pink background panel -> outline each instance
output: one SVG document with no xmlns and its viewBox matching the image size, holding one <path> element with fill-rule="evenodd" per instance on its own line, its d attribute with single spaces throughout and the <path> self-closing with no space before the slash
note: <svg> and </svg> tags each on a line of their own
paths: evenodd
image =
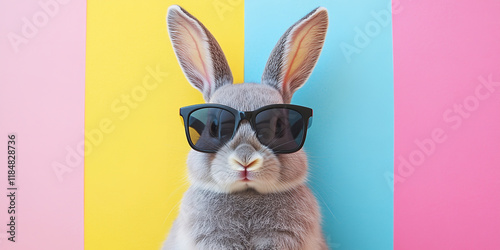
<svg viewBox="0 0 500 250">
<path fill-rule="evenodd" d="M 393 15 L 395 94 L 395 144 L 394 249 L 500 249 L 500 54 L 500 0 L 474 1 L 438 1 L 424 0 L 418 1 L 402 0 Z"/>
<path fill-rule="evenodd" d="M 83 141 L 84 123 L 86 2 L 82 0 L 65 1 L 42 0 L 38 1 L 0 1 L 0 153 L 1 157 L 0 166 L 0 249 L 83 249 L 83 158 L 68 152 L 76 151 L 78 143 Z M 16 185 L 18 187 L 16 205 L 16 243 L 6 240 L 7 208 L 6 190 L 7 186 L 7 134 L 15 131 L 17 136 Z M 58 176 L 52 167 L 57 163 L 65 164 L 67 172 Z M 10 42 L 17 38 L 18 44 Z"/>
</svg>

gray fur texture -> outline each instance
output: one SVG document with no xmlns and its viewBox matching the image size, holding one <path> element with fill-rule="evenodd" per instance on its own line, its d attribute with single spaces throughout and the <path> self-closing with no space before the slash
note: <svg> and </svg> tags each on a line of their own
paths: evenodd
<svg viewBox="0 0 500 250">
<path fill-rule="evenodd" d="M 302 150 L 289 154 L 274 154 L 272 150 L 261 144 L 247 121 L 243 121 L 234 137 L 216 153 L 204 153 L 191 150 L 187 159 L 188 175 L 191 185 L 183 197 L 179 214 L 162 249 L 177 250 L 204 249 L 211 250 L 238 249 L 258 250 L 287 249 L 322 250 L 327 249 L 321 230 L 321 222 L 319 208 L 315 198 L 305 183 L 307 176 L 307 157 Z M 266 79 L 273 79 L 260 84 L 251 83 L 233 84 L 229 81 L 218 81 L 215 87 L 207 87 L 202 84 L 209 84 L 211 80 L 198 79 L 196 83 L 191 82 L 193 71 L 182 69 L 190 83 L 202 92 L 207 102 L 223 104 L 242 111 L 251 111 L 266 105 L 289 102 L 292 92 L 287 92 L 282 89 L 281 76 L 270 74 L 282 74 L 277 70 L 266 69 Z M 189 18 L 199 25 L 204 32 L 209 33 L 201 23 L 178 6 L 171 6 L 167 18 L 172 43 L 181 66 L 191 64 L 199 58 L 187 58 L 176 50 L 182 42 L 175 33 L 181 32 L 176 26 L 177 18 Z M 327 17 L 326 11 L 323 7 L 314 10 L 290 28 L 276 47 L 293 42 L 290 30 L 319 15 Z M 215 69 L 215 78 L 227 77 L 227 70 L 222 74 L 217 70 L 228 68 L 225 58 L 221 51 L 216 53 L 210 51 L 207 65 L 219 65 Z M 304 62 L 309 71 L 299 71 L 297 78 L 305 82 L 314 67 L 318 56 L 311 52 L 312 59 L 308 58 Z M 274 49 L 280 53 L 273 53 L 267 65 L 280 65 L 281 71 L 286 69 L 281 62 L 283 53 L 287 53 L 287 49 Z M 242 181 L 241 171 L 247 168 L 249 181 Z M 206 47 L 210 50 L 214 49 L 216 41 L 210 39 L 210 45 Z M 321 46 L 324 39 L 324 33 L 319 35 L 313 32 L 312 36 L 322 36 Z M 318 47 L 304 48 L 317 52 Z M 304 84 L 294 85 L 296 89 Z M 328 21 L 320 17 L 322 23 Z M 172 33 L 177 37 L 172 39 Z M 209 34 L 205 37 L 213 37 Z"/>
</svg>

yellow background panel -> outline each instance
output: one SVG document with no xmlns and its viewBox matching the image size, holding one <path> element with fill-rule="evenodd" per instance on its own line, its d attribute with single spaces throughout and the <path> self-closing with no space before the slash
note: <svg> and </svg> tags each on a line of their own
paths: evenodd
<svg viewBox="0 0 500 250">
<path fill-rule="evenodd" d="M 187 186 L 185 162 L 189 147 L 186 141 L 183 127 L 179 120 L 179 107 L 203 102 L 202 95 L 187 82 L 175 58 L 166 28 L 166 11 L 171 4 L 178 4 L 195 16 L 209 29 L 219 42 L 226 55 L 236 82 L 243 82 L 244 20 L 244 4 L 242 0 L 188 1 L 138 1 L 134 0 L 108 1 L 88 0 L 85 120 L 86 153 L 85 158 L 85 249 L 159 249 L 177 214 L 179 202 Z"/>
</svg>

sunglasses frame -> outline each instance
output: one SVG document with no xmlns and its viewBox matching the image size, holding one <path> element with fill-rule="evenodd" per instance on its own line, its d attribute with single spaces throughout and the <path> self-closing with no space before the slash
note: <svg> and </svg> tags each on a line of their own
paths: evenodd
<svg viewBox="0 0 500 250">
<path fill-rule="evenodd" d="M 234 130 L 229 140 L 233 139 L 234 136 L 239 128 L 241 121 L 245 120 L 249 121 L 255 133 L 256 133 L 255 122 L 255 118 L 257 114 L 268 109 L 279 108 L 291 109 L 301 114 L 304 120 L 303 131 L 303 138 L 300 145 L 296 149 L 290 150 L 284 150 L 272 151 L 277 154 L 283 154 L 297 152 L 304 146 L 307 130 L 312 125 L 312 120 L 313 110 L 310 108 L 302 106 L 290 104 L 274 104 L 265 106 L 253 111 L 240 111 L 225 105 L 217 104 L 200 104 L 188 106 L 180 108 L 180 116 L 182 117 L 185 129 L 186 136 L 189 144 L 194 150 L 206 153 L 215 153 L 219 150 L 205 150 L 197 148 L 192 142 L 189 131 L 189 116 L 195 111 L 205 108 L 220 108 L 234 115 L 235 119 L 235 123 Z"/>
</svg>

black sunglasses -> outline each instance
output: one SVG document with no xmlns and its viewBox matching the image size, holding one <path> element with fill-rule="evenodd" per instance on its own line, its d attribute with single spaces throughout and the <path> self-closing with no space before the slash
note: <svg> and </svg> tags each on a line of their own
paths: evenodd
<svg viewBox="0 0 500 250">
<path fill-rule="evenodd" d="M 249 121 L 260 143 L 270 148 L 275 153 L 292 153 L 301 149 L 305 140 L 307 129 L 312 123 L 308 120 L 312 119 L 312 109 L 302 106 L 287 104 L 275 104 L 262 107 L 254 111 L 240 111 L 224 105 L 216 104 L 200 104 L 180 108 L 180 113 L 184 122 L 186 135 L 189 143 L 192 148 L 198 151 L 209 153 L 215 153 L 222 146 L 233 138 L 242 120 Z"/>
</svg>

